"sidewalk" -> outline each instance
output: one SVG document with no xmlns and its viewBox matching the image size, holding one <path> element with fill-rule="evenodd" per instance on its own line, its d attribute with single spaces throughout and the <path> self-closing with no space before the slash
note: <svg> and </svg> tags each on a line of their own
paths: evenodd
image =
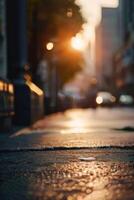
<svg viewBox="0 0 134 200">
<path fill-rule="evenodd" d="M 17 130 L 17 126 L 11 134 L 0 134 L 0 150 L 5 149 L 14 149 L 33 148 L 35 149 L 60 147 L 71 148 L 77 148 L 81 147 L 85 148 L 100 147 L 125 147 L 127 148 L 134 147 L 134 136 L 133 132 L 134 132 L 132 128 L 134 123 L 134 116 L 133 112 L 127 113 L 126 111 L 110 110 L 111 114 L 109 116 L 109 110 L 102 109 L 104 110 L 96 110 L 98 111 L 90 110 L 72 110 L 61 113 L 54 114 L 43 118 L 43 119 L 38 121 L 31 126 Z"/>
</svg>

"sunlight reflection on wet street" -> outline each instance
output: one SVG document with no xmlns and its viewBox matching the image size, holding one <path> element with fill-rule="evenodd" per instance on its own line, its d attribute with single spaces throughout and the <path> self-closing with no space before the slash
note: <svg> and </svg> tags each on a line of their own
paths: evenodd
<svg viewBox="0 0 134 200">
<path fill-rule="evenodd" d="M 68 121 L 64 123 L 64 126 L 68 128 L 65 130 L 61 130 L 62 135 L 63 134 L 72 133 L 87 133 L 89 131 L 88 124 L 89 126 L 88 120 L 86 120 L 85 115 L 83 119 L 83 115 L 82 117 L 83 113 L 82 111 L 69 111 L 65 113 L 66 118 L 67 116 Z"/>
<path fill-rule="evenodd" d="M 99 108 L 97 109 L 76 109 L 68 110 L 63 113 L 59 113 L 51 115 L 37 122 L 31 127 L 20 130 L 3 143 L 1 140 L 0 149 L 1 156 L 0 159 L 0 174 L 2 185 L 0 188 L 0 192 L 3 197 L 8 196 L 14 197 L 10 200 L 14 200 L 16 196 L 20 196 L 22 200 L 27 198 L 31 200 L 116 200 L 128 200 L 133 199 L 134 183 L 134 131 L 129 127 L 133 127 L 134 121 L 134 114 L 133 109 L 111 109 Z M 126 127 L 125 130 L 121 128 Z"/>
<path fill-rule="evenodd" d="M 76 109 L 68 110 L 64 112 L 51 115 L 37 122 L 31 127 L 20 131 L 14 134 L 11 138 L 15 138 L 11 142 L 16 146 L 20 148 L 26 147 L 32 148 L 36 148 L 59 147 L 86 147 L 119 146 L 123 147 L 124 146 L 134 146 L 134 135 L 132 129 L 134 122 L 134 114 L 133 109 L 123 109 L 117 108 L 115 109 L 99 108 L 97 109 Z M 20 138 L 23 139 L 20 142 Z M 4 145 L 2 143 L 1 147 Z"/>
</svg>

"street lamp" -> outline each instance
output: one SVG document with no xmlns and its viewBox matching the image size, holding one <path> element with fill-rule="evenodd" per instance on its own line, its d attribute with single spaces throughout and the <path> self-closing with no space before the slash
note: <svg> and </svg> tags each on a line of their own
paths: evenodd
<svg viewBox="0 0 134 200">
<path fill-rule="evenodd" d="M 50 107 L 52 111 L 54 110 L 55 112 L 55 108 L 57 108 L 58 99 L 57 96 L 59 85 L 60 78 L 59 75 L 57 67 L 58 63 L 60 65 L 65 58 L 65 62 L 67 62 L 66 59 L 69 55 L 73 63 L 73 60 L 76 61 L 78 55 L 80 55 L 80 52 L 85 50 L 85 47 L 84 42 L 80 36 L 79 35 L 79 34 L 75 36 L 77 37 L 70 38 L 67 40 L 61 41 L 53 39 L 45 43 L 45 45 L 44 45 L 47 52 L 47 54 L 49 65 L 50 79 L 49 77 L 50 95 Z M 72 48 L 70 52 L 70 47 Z M 66 46 L 64 45 L 67 44 Z M 73 52 L 72 50 L 73 48 Z M 61 74 L 61 71 L 60 72 Z"/>
<path fill-rule="evenodd" d="M 54 47 L 54 43 L 52 42 L 48 42 L 46 45 L 46 49 L 49 51 L 51 51 Z"/>
<path fill-rule="evenodd" d="M 55 47 L 54 42 L 50 42 L 46 43 L 46 50 L 49 51 L 50 54 L 48 54 L 52 56 L 49 57 L 50 69 L 49 67 L 50 73 L 49 85 L 50 87 L 50 100 L 49 105 L 50 103 L 50 108 L 52 112 L 55 111 L 57 104 L 57 69 L 56 64 L 57 58 L 56 51 Z"/>
</svg>

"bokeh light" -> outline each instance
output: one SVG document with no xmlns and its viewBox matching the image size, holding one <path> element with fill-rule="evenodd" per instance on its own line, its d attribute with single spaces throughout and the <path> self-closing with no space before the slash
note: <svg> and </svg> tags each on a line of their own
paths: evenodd
<svg viewBox="0 0 134 200">
<path fill-rule="evenodd" d="M 54 47 L 54 46 L 53 42 L 48 42 L 46 45 L 46 49 L 49 51 L 51 51 Z"/>
</svg>

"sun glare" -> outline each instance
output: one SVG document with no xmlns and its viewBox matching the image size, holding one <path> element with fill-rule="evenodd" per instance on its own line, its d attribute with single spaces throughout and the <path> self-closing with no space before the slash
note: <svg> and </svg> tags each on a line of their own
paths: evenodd
<svg viewBox="0 0 134 200">
<path fill-rule="evenodd" d="M 80 34 L 77 34 L 76 36 L 71 39 L 71 44 L 72 48 L 76 49 L 74 50 L 83 51 L 85 48 L 85 46 L 84 42 L 81 37 Z"/>
<path fill-rule="evenodd" d="M 119 5 L 119 0 L 113 0 L 111 1 L 105 0 L 100 1 L 103 3 L 101 3 L 102 7 L 104 7 L 117 8 Z"/>
</svg>

